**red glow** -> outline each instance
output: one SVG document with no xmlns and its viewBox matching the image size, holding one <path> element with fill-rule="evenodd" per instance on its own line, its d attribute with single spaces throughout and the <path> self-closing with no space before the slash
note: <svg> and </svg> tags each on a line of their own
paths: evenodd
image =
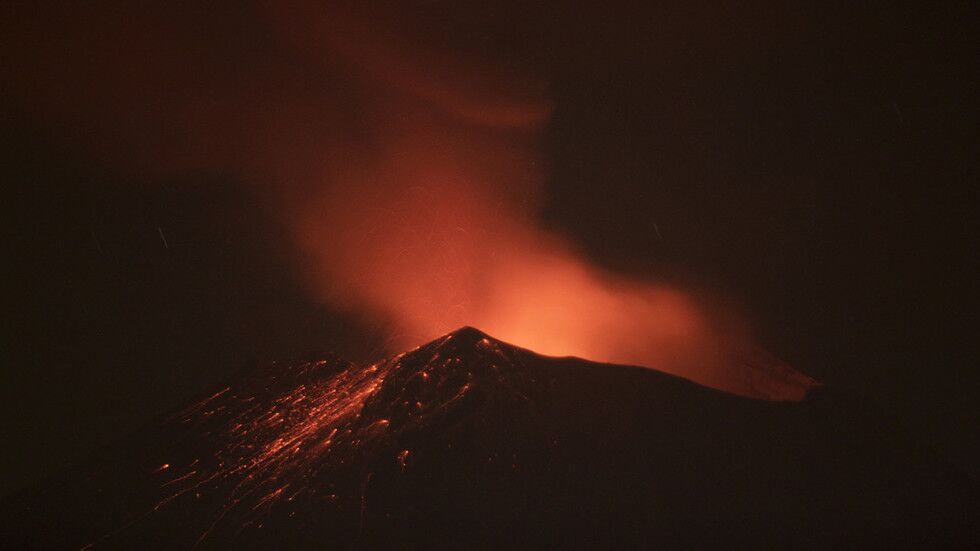
<svg viewBox="0 0 980 551">
<path fill-rule="evenodd" d="M 306 37 L 305 51 L 329 50 L 369 93 L 365 96 L 362 132 L 371 137 L 368 145 L 347 144 L 324 152 L 317 183 L 295 195 L 291 219 L 299 244 L 316 261 L 309 280 L 327 303 L 369 311 L 392 328 L 392 345 L 395 350 L 422 343 L 463 325 L 476 326 L 504 340 L 550 355 L 574 355 L 606 362 L 641 365 L 667 371 L 712 386 L 750 396 L 777 399 L 800 399 L 814 382 L 771 359 L 764 360 L 734 323 L 722 323 L 691 293 L 673 286 L 622 278 L 590 265 L 565 240 L 535 225 L 535 198 L 544 178 L 536 142 L 549 113 L 548 102 L 534 94 L 527 78 L 510 77 L 491 65 L 461 67 L 461 60 L 448 60 L 443 52 L 408 46 L 419 41 L 376 31 L 351 13 L 336 13 L 329 21 L 305 18 L 290 25 L 291 37 Z"/>
<path fill-rule="evenodd" d="M 77 28 L 75 8 L 66 6 L 47 18 L 21 9 L 4 28 L 23 45 L 4 60 L 12 80 L 10 102 L 56 129 L 86 135 L 82 148 L 121 167 L 169 173 L 200 170 L 231 174 L 268 188 L 305 261 L 304 274 L 315 295 L 327 305 L 369 316 L 388 329 L 392 351 L 419 344 L 463 325 L 474 325 L 500 338 L 545 353 L 648 366 L 748 396 L 779 399 L 800 399 L 813 381 L 761 353 L 730 314 L 709 308 L 690 288 L 624 278 L 591 265 L 568 241 L 537 226 L 536 211 L 546 176 L 537 141 L 552 109 L 543 84 L 532 76 L 428 41 L 404 16 L 364 7 L 299 1 L 269 3 L 256 25 L 266 33 L 254 52 L 224 51 L 219 43 L 201 42 L 193 26 L 153 11 L 88 14 L 92 31 Z"/>
</svg>

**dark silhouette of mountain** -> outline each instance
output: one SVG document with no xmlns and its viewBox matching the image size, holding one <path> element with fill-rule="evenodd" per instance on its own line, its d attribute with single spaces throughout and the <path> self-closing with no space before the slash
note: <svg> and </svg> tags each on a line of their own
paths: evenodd
<svg viewBox="0 0 980 551">
<path fill-rule="evenodd" d="M 332 359 L 252 371 L 227 387 L 112 446 L 62 476 L 4 501 L 0 543 L 13 548 L 201 548 L 556 547 L 619 546 L 668 547 L 834 547 L 861 543 L 920 547 L 976 543 L 976 483 L 947 466 L 889 422 L 864 415 L 859 404 L 822 389 L 801 402 L 769 402 L 740 398 L 649 369 L 599 364 L 575 358 L 548 358 L 495 340 L 473 328 L 464 328 L 414 350 L 365 368 Z"/>
</svg>

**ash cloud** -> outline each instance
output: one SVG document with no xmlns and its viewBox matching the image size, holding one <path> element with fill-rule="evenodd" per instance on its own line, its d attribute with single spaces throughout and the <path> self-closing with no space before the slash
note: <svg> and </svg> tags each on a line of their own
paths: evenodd
<svg viewBox="0 0 980 551">
<path fill-rule="evenodd" d="M 619 276 L 589 264 L 565 237 L 543 230 L 534 220 L 546 175 L 538 145 L 552 107 L 542 80 L 479 56 L 463 54 L 414 28 L 404 10 L 353 8 L 344 3 L 274 2 L 254 4 L 181 5 L 7 6 L 3 31 L 13 45 L 1 60 L 8 75 L 7 109 L 38 122 L 71 145 L 117 170 L 160 175 L 198 171 L 223 172 L 266 190 L 293 238 L 299 275 L 324 306 L 366 313 L 387 328 L 394 351 L 413 346 L 464 325 L 473 325 L 503 340 L 544 353 L 651 367 L 747 396 L 799 400 L 814 383 L 754 346 L 741 324 L 712 309 L 688 290 Z"/>
</svg>

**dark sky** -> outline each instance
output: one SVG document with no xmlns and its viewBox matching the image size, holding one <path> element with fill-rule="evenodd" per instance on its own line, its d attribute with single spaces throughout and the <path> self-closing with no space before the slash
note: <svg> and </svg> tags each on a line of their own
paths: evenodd
<svg viewBox="0 0 980 551">
<path fill-rule="evenodd" d="M 869 409 L 892 417 L 949 459 L 972 469 L 980 460 L 972 427 L 977 427 L 974 280 L 977 149 L 969 4 L 894 4 L 880 10 L 843 3 L 790 9 L 778 3 L 723 7 L 684 2 L 655 9 L 608 1 L 577 11 L 562 3 L 446 5 L 434 1 L 406 10 L 428 34 L 455 47 L 531 70 L 549 82 L 555 110 L 543 142 L 550 173 L 543 199 L 545 223 L 570 235 L 598 264 L 641 276 L 670 274 L 726 296 L 747 313 L 766 347 L 825 384 L 864 398 Z M 298 277 L 284 231 L 261 190 L 240 185 L 233 176 L 191 171 L 175 177 L 121 170 L 93 153 L 83 131 L 42 122 L 22 101 L 4 101 L 0 168 L 5 199 L 6 297 L 3 354 L 1 493 L 19 487 L 68 464 L 253 364 L 333 352 L 361 362 L 382 354 L 383 333 L 352 313 L 331 312 L 311 299 Z M 147 20 L 186 18 L 187 28 L 220 36 L 220 54 L 246 57 L 258 45 L 245 30 L 256 24 L 228 5 L 210 9 L 161 10 Z M 17 13 L 2 28 L 19 27 L 15 49 L 33 40 Z M 31 60 L 35 51 L 20 51 L 2 59 Z M 57 58 L 38 51 L 38 63 L 58 63 Z M 27 20 L 44 21 L 43 7 Z M 2 87 L 4 99 L 22 89 Z M 109 7 L 92 17 L 104 23 Z M 97 72 L 84 78 L 115 80 Z"/>
</svg>

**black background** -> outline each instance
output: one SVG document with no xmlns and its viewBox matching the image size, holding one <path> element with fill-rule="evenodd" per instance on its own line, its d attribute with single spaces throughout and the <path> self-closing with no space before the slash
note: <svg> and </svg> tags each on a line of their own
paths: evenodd
<svg viewBox="0 0 980 551">
<path fill-rule="evenodd" d="M 549 80 L 556 110 L 544 143 L 550 171 L 543 216 L 546 224 L 569 234 L 599 264 L 640 275 L 670 271 L 730 297 L 748 314 L 766 347 L 823 383 L 863 397 L 869 409 L 892 416 L 929 445 L 976 476 L 976 367 L 973 304 L 977 159 L 970 4 L 893 4 L 880 8 L 823 3 L 806 6 L 715 6 L 685 3 L 653 9 L 607 2 L 596 6 L 493 4 L 450 8 L 440 3 L 424 3 L 414 14 L 461 48 L 477 49 L 534 69 Z M 260 193 L 224 177 L 197 173 L 167 180 L 120 174 L 81 154 L 71 138 L 36 123 L 26 114 L 4 108 L 0 177 L 3 183 L 5 256 L 1 493 L 60 468 L 255 362 L 333 352 L 362 362 L 383 354 L 381 331 L 359 319 L 325 310 L 310 299 L 295 274 L 289 243 Z M 184 13 L 204 26 L 224 24 L 220 12 Z"/>
</svg>

